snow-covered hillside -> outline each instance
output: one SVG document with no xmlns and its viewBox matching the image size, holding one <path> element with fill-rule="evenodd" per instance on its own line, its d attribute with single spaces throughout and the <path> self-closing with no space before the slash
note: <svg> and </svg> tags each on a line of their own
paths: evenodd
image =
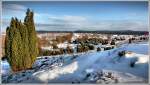
<svg viewBox="0 0 150 85">
<path fill-rule="evenodd" d="M 71 55 L 62 55 L 54 57 L 50 56 L 45 56 L 39 57 L 33 66 L 33 69 L 28 70 L 13 74 L 5 75 L 2 76 L 2 82 L 5 83 L 10 83 L 15 82 L 20 83 L 18 82 L 25 83 L 75 83 L 130 83 L 128 82 L 137 83 L 137 82 L 146 83 L 148 80 L 148 64 L 149 60 L 148 51 L 148 45 L 147 41 L 146 43 L 141 42 L 139 43 L 127 44 L 123 44 L 121 47 L 112 49 L 111 50 L 95 52 L 96 51 L 91 51 L 84 53 L 77 54 Z M 118 56 L 118 52 L 122 51 L 124 50 L 128 51 L 127 52 L 124 57 L 123 55 L 122 57 Z M 9 66 L 5 61 L 5 65 L 4 63 L 1 64 L 6 66 L 2 67 L 2 71 L 4 74 L 6 70 L 8 70 L 7 66 Z M 134 67 L 131 67 L 130 65 L 132 61 L 136 61 Z"/>
</svg>

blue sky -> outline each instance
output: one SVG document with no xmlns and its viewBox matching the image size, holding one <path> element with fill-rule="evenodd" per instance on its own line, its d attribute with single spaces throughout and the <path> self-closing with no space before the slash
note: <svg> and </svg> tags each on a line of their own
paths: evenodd
<svg viewBox="0 0 150 85">
<path fill-rule="evenodd" d="M 120 1 L 122 2 L 114 1 L 105 2 L 100 1 L 86 2 L 51 2 L 41 1 L 33 2 L 29 1 L 21 2 L 16 2 L 6 1 L 2 3 L 2 31 L 5 31 L 6 26 L 8 26 L 10 22 L 11 17 L 16 17 L 19 19 L 23 20 L 25 16 L 26 9 L 29 8 L 33 10 L 34 12 L 34 19 L 36 26 L 36 30 L 40 30 L 59 31 L 64 31 L 83 30 L 148 30 L 148 2 L 139 2 L 135 1 L 133 2 L 129 1 L 129 2 L 125 1 L 127 2 Z"/>
</svg>

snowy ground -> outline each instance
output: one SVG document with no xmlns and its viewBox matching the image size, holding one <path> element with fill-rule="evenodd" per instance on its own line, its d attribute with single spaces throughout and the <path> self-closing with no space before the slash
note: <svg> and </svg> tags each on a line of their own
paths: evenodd
<svg viewBox="0 0 150 85">
<path fill-rule="evenodd" d="M 17 83 L 21 82 L 22 83 L 138 83 L 136 82 L 145 83 L 148 81 L 148 61 L 149 63 L 148 54 L 148 43 L 145 43 L 141 42 L 139 43 L 127 44 L 123 44 L 121 47 L 112 49 L 112 50 L 96 52 L 90 52 L 77 54 L 71 55 L 64 55 L 52 57 L 51 56 L 39 57 L 33 66 L 33 69 L 21 72 L 14 74 L 5 75 L 3 74 L 8 74 L 8 72 L 10 73 L 7 66 L 9 66 L 5 61 L 1 64 L 6 66 L 2 66 L 2 74 L 3 72 L 2 81 L 4 83 L 13 83 L 13 82 Z M 125 56 L 121 57 L 118 56 L 118 52 L 124 50 L 129 51 Z M 136 60 L 135 66 L 133 67 L 130 66 L 130 62 L 134 60 Z M 8 71 L 7 73 L 5 72 Z"/>
</svg>

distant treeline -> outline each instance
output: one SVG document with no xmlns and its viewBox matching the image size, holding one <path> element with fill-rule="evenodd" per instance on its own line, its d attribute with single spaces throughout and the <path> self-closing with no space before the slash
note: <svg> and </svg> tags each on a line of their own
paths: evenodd
<svg viewBox="0 0 150 85">
<path fill-rule="evenodd" d="M 83 30 L 75 31 L 46 31 L 40 30 L 42 31 L 37 31 L 37 33 L 92 33 L 105 34 L 113 34 L 126 35 L 147 35 L 150 33 L 147 31 L 129 31 L 131 30 L 127 31 L 129 30 L 125 31 L 81 31 Z"/>
</svg>

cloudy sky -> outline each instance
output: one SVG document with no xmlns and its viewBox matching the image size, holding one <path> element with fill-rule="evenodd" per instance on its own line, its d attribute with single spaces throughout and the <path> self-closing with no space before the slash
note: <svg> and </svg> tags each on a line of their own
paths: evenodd
<svg viewBox="0 0 150 85">
<path fill-rule="evenodd" d="M 126 2 L 116 2 L 118 1 L 112 2 L 101 2 L 103 1 L 95 2 L 45 2 L 47 1 L 39 2 L 41 1 L 34 2 L 28 1 L 20 2 L 16 2 L 6 1 L 2 3 L 2 31 L 5 31 L 6 27 L 9 26 L 10 21 L 11 17 L 16 17 L 19 19 L 24 20 L 26 10 L 29 8 L 33 10 L 34 12 L 34 19 L 36 26 L 36 30 L 40 30 L 59 31 L 65 31 L 84 30 L 140 30 L 144 31 L 148 30 L 148 3 L 146 2 L 130 2 L 132 1 Z"/>
</svg>

